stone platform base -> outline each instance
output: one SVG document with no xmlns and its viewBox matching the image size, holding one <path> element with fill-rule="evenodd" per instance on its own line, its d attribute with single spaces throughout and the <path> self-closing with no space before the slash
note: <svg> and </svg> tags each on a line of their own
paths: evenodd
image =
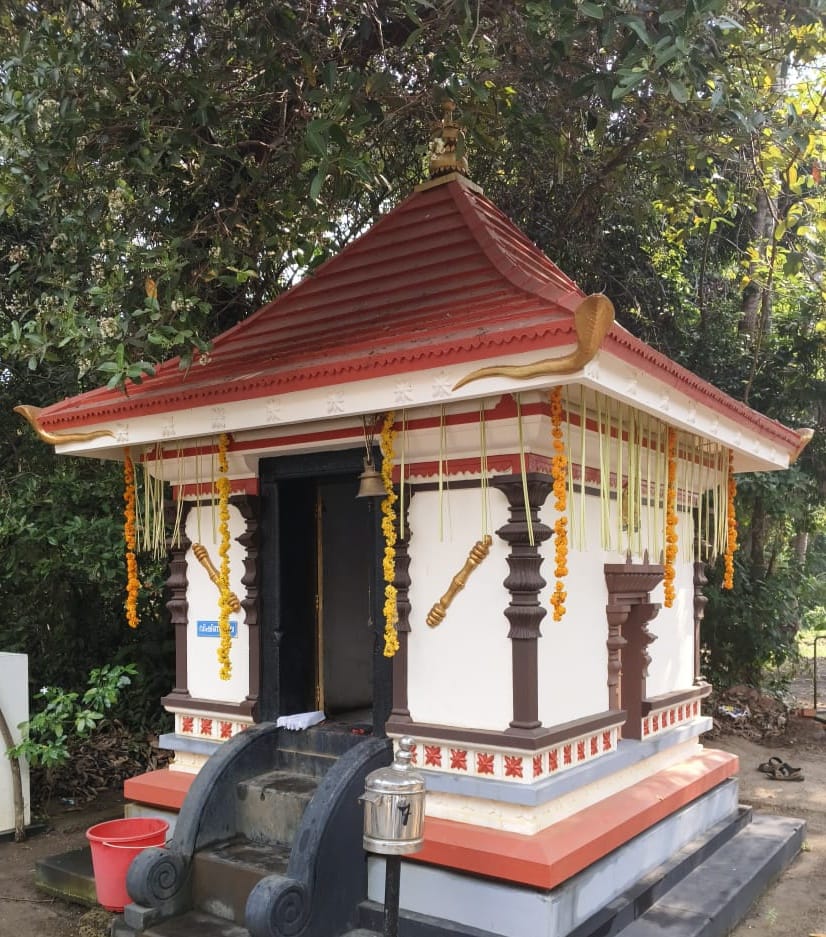
<svg viewBox="0 0 826 937">
<path fill-rule="evenodd" d="M 489 882 L 474 878 L 471 891 L 479 907 L 466 905 L 456 911 L 463 920 L 447 920 L 433 913 L 457 880 L 444 881 L 445 892 L 430 891 L 429 911 L 409 909 L 411 888 L 406 889 L 403 874 L 399 937 L 501 937 L 506 934 L 542 934 L 548 937 L 724 937 L 744 916 L 753 902 L 796 856 L 802 845 L 806 825 L 800 820 L 770 816 L 751 817 L 750 809 L 742 808 L 685 846 L 592 913 L 585 913 L 597 890 L 601 869 L 583 873 L 563 887 L 546 893 L 536 892 L 531 903 L 511 885 L 493 897 Z M 362 905 L 358 929 L 350 932 L 346 937 L 365 937 L 382 932 L 382 903 L 370 900 Z M 665 845 L 670 833 L 665 829 L 658 831 Z M 377 875 L 383 869 L 374 869 L 370 882 L 375 886 Z M 418 867 L 406 863 L 403 872 Z M 578 923 L 572 923 L 579 913 L 584 915 Z"/>
</svg>

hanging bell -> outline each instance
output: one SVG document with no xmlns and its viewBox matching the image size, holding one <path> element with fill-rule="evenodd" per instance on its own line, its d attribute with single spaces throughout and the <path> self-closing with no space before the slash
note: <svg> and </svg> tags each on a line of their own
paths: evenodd
<svg viewBox="0 0 826 937">
<path fill-rule="evenodd" d="M 364 461 L 364 470 L 359 477 L 359 487 L 356 498 L 384 497 L 386 493 L 383 480 L 381 476 L 376 470 L 371 461 L 365 458 Z"/>
</svg>

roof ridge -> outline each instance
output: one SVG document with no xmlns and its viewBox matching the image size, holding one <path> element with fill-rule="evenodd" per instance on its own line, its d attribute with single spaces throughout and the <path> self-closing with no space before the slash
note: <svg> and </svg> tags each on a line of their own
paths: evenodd
<svg viewBox="0 0 826 937">
<path fill-rule="evenodd" d="M 467 189 L 458 185 L 448 185 L 448 189 L 469 230 L 492 265 L 513 286 L 545 301 L 552 301 L 568 311 L 573 312 L 585 295 L 575 282 L 565 275 L 558 266 L 482 193 Z M 472 200 L 483 201 L 487 209 L 528 252 L 557 282 L 549 281 L 543 284 L 536 276 L 519 264 L 505 252 L 489 226 L 480 215 Z"/>
</svg>

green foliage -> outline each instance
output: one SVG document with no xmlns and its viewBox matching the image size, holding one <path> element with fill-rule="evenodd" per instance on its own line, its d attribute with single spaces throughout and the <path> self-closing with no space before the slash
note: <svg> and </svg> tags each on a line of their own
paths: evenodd
<svg viewBox="0 0 826 937">
<path fill-rule="evenodd" d="M 92 670 L 88 677 L 88 687 L 82 695 L 59 687 L 43 686 L 34 699 L 41 701 L 41 706 L 28 722 L 21 725 L 23 732 L 23 740 L 6 753 L 11 757 L 24 757 L 34 766 L 53 768 L 67 762 L 72 742 L 87 737 L 110 712 L 120 698 L 122 692 L 131 682 L 137 671 L 133 664 L 111 666 L 107 665 Z"/>
<path fill-rule="evenodd" d="M 703 624 L 704 674 L 715 686 L 724 687 L 740 684 L 762 686 L 764 672 L 769 668 L 775 668 L 796 654 L 796 613 L 799 579 L 794 570 L 786 570 L 769 578 L 757 579 L 740 562 L 735 565 L 734 588 L 730 593 L 720 589 L 722 570 L 717 568 L 706 592 L 709 599 Z"/>
<path fill-rule="evenodd" d="M 706 624 L 730 660 L 740 652 L 757 668 L 789 621 L 788 593 L 799 587 L 793 620 L 824 601 L 805 591 L 814 572 L 797 555 L 801 534 L 810 535 L 809 553 L 823 556 L 821 515 L 826 482 L 826 270 L 824 0 L 695 0 L 655 4 L 624 0 L 530 0 L 524 3 L 391 0 L 382 4 L 187 0 L 12 0 L 0 9 L 0 595 L 16 615 L 0 629 L 0 638 L 36 654 L 38 669 L 58 673 L 74 655 L 112 654 L 122 640 L 131 659 L 153 661 L 164 645 L 160 586 L 149 576 L 141 634 L 122 637 L 119 479 L 110 466 L 69 463 L 38 452 L 6 411 L 17 402 L 44 404 L 102 383 L 127 388 L 160 361 L 179 355 L 182 367 L 196 366 L 214 336 L 242 319 L 340 248 L 421 179 L 428 120 L 438 116 L 436 92 L 456 98 L 467 129 L 471 174 L 497 204 L 587 291 L 603 290 L 614 300 L 621 324 L 726 391 L 790 425 L 814 427 L 818 432 L 793 475 L 744 480 L 738 502 L 742 547 L 737 560 L 743 595 L 714 597 Z"/>
</svg>

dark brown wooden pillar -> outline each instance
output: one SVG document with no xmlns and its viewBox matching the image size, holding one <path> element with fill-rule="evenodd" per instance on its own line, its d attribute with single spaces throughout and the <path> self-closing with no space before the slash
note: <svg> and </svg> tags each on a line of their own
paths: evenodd
<svg viewBox="0 0 826 937">
<path fill-rule="evenodd" d="M 539 603 L 539 593 L 546 583 L 539 571 L 543 560 L 539 547 L 551 536 L 551 528 L 539 521 L 538 512 L 553 486 L 551 476 L 531 472 L 527 477 L 527 505 L 522 475 L 502 476 L 491 479 L 491 485 L 505 493 L 510 509 L 509 521 L 496 533 L 511 546 L 507 560 L 510 571 L 504 582 L 512 598 L 504 613 L 511 625 L 508 635 L 512 643 L 513 715 L 510 727 L 515 730 L 535 729 L 541 725 L 538 715 L 538 640 L 541 635 L 540 623 L 548 611 Z M 530 542 L 528 516 L 533 530 L 533 543 Z"/>
<path fill-rule="evenodd" d="M 185 532 L 186 520 L 192 506 L 192 502 L 185 502 L 182 508 L 180 527 L 180 541 L 174 543 L 170 540 L 167 544 L 170 558 L 169 567 L 169 575 L 166 582 L 168 597 L 166 604 L 174 631 L 175 643 L 175 685 L 171 693 L 179 697 L 189 697 L 187 669 L 187 630 L 188 620 L 187 583 L 187 552 L 192 544 Z M 170 526 L 174 525 L 176 505 L 172 504 L 167 507 L 167 519 Z"/>
<path fill-rule="evenodd" d="M 694 591 L 693 600 L 694 622 L 694 684 L 699 686 L 708 684 L 701 672 L 702 667 L 701 658 L 701 625 L 708 599 L 703 590 L 708 581 L 705 572 L 705 563 L 695 561 L 693 569 L 694 573 L 693 580 Z"/>
<path fill-rule="evenodd" d="M 241 603 L 245 617 L 245 623 L 248 629 L 249 651 L 249 689 L 246 700 L 252 704 L 253 715 L 257 720 L 261 675 L 261 650 L 259 622 L 259 520 L 260 512 L 259 497 L 252 495 L 243 495 L 230 498 L 230 503 L 237 507 L 245 523 L 245 530 L 236 540 L 244 549 L 244 571 L 241 581 L 245 588 L 245 596 Z"/>
</svg>

